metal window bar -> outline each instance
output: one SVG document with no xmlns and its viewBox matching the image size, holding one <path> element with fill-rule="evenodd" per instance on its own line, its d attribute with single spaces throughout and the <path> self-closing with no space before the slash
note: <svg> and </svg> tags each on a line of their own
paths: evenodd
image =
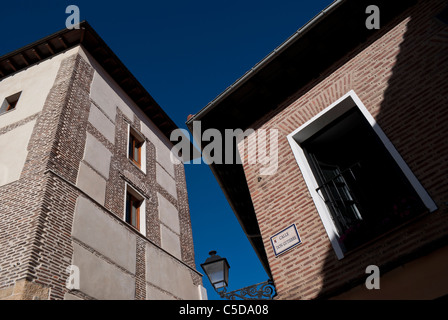
<svg viewBox="0 0 448 320">
<path fill-rule="evenodd" d="M 336 224 L 340 227 L 336 228 L 342 232 L 345 229 L 349 228 L 354 221 L 352 220 L 363 220 L 363 219 L 358 209 L 358 203 L 348 185 L 344 176 L 350 175 L 356 182 L 356 177 L 353 170 L 354 167 L 360 167 L 359 163 L 358 163 L 340 172 L 332 178 L 321 184 L 316 190 L 319 195 L 324 201 L 331 211 L 335 216 Z"/>
</svg>

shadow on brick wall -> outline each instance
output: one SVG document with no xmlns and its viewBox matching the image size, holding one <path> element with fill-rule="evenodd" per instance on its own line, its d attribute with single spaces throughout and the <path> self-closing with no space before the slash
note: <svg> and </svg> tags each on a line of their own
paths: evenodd
<svg viewBox="0 0 448 320">
<path fill-rule="evenodd" d="M 332 249 L 329 250 L 321 272 L 323 287 L 316 296 L 321 299 L 329 299 L 357 286 L 363 287 L 368 276 L 365 269 L 369 265 L 378 265 L 381 270 L 381 275 L 425 253 L 447 243 L 448 222 L 446 218 L 448 199 L 448 44 L 448 25 L 446 7 L 446 2 L 433 0 L 421 3 L 416 7 L 409 9 L 410 16 L 405 34 L 400 46 L 381 104 L 381 108 L 376 121 L 439 208 L 435 212 L 428 214 L 377 239 L 371 243 L 346 255 L 342 260 L 338 260 Z M 372 298 L 382 297 L 377 292 L 372 292 Z"/>
</svg>

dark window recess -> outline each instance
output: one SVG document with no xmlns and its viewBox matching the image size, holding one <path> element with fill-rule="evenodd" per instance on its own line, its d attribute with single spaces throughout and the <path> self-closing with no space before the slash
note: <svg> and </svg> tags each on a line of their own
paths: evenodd
<svg viewBox="0 0 448 320">
<path fill-rule="evenodd" d="M 445 24 L 447 24 L 448 26 L 448 6 L 446 6 L 440 13 L 436 15 L 436 18 Z"/>
<path fill-rule="evenodd" d="M 339 235 L 339 241 L 345 253 L 412 218 L 427 210 L 420 198 L 384 145 L 358 108 L 354 108 L 315 134 L 302 144 L 304 150 L 319 185 L 317 192 L 324 200 L 328 208 Z"/>
<path fill-rule="evenodd" d="M 0 114 L 15 109 L 21 94 L 21 92 L 20 92 L 6 98 L 0 107 Z"/>
<path fill-rule="evenodd" d="M 16 100 L 17 101 L 13 101 L 9 103 L 8 104 L 6 111 L 7 111 L 11 110 L 15 108 L 18 101 Z"/>
<path fill-rule="evenodd" d="M 139 230 L 140 220 L 140 207 L 142 202 L 143 201 L 138 199 L 128 192 L 126 196 L 126 212 L 125 221 L 130 224 L 138 230 Z"/>
<path fill-rule="evenodd" d="M 136 136 L 131 133 L 129 139 L 129 152 L 128 156 L 137 166 L 141 167 L 141 150 L 143 145 L 143 141 L 140 141 Z"/>
</svg>

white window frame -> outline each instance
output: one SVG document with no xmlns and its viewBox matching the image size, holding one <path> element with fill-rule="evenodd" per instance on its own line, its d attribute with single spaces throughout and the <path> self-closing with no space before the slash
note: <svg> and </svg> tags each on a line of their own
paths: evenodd
<svg viewBox="0 0 448 320">
<path fill-rule="evenodd" d="M 351 109 L 357 107 L 364 116 L 398 165 L 429 211 L 432 212 L 436 210 L 437 206 L 390 141 L 362 102 L 352 89 L 346 94 L 288 135 L 287 138 L 293 153 L 318 212 L 336 255 L 339 260 L 344 257 L 342 249 L 338 241 L 339 238 L 336 227 L 331 217 L 331 214 L 327 206 L 316 190 L 318 187 L 318 183 L 302 148 L 301 144 L 316 133 Z"/>
<path fill-rule="evenodd" d="M 142 200 L 142 202 L 139 208 L 140 215 L 139 218 L 139 232 L 146 237 L 146 197 L 145 197 L 133 187 L 129 183 L 125 182 L 124 195 L 124 204 L 123 221 L 128 224 L 129 224 L 126 220 L 126 200 L 127 194 L 128 192 L 134 196 L 135 197 Z"/>
</svg>

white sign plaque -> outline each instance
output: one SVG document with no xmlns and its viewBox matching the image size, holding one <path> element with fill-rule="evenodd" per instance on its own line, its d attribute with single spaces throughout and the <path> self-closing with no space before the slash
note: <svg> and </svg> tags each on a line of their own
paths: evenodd
<svg viewBox="0 0 448 320">
<path fill-rule="evenodd" d="M 275 255 L 277 256 L 301 243 L 301 239 L 300 238 L 295 224 L 292 225 L 284 229 L 276 234 L 269 239 L 271 239 L 271 243 L 273 247 Z"/>
</svg>

